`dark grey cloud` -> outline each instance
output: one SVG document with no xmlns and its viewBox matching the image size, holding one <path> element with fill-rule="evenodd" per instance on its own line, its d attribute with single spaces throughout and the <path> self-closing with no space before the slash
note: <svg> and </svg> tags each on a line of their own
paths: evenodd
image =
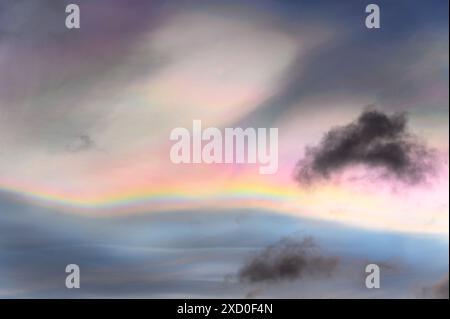
<svg viewBox="0 0 450 319">
<path fill-rule="evenodd" d="M 418 290 L 415 291 L 415 297 L 419 298 L 432 299 L 449 299 L 449 277 L 448 272 L 441 277 L 437 281 L 435 276 L 432 281 L 420 286 Z"/>
<path fill-rule="evenodd" d="M 407 119 L 405 114 L 395 114 L 391 116 L 375 110 L 366 109 L 357 120 L 345 126 L 334 128 L 327 132 L 318 146 L 306 148 L 304 159 L 300 160 L 297 166 L 296 177 L 299 182 L 308 184 L 320 179 L 330 179 L 333 173 L 338 172 L 344 168 L 361 164 L 369 168 L 381 168 L 383 173 L 409 183 L 418 183 L 424 181 L 432 173 L 435 163 L 434 151 L 429 148 L 407 130 Z"/>
<path fill-rule="evenodd" d="M 329 277 L 338 264 L 340 259 L 333 257 L 328 257 L 320 255 L 316 249 L 317 247 L 312 238 L 308 237 L 299 241 L 291 238 L 283 239 L 273 245 L 269 246 L 260 253 L 254 257 L 239 270 L 239 278 L 243 281 L 253 282 L 274 281 L 299 279 L 305 277 Z"/>
<path fill-rule="evenodd" d="M 83 134 L 83 135 L 78 136 L 74 141 L 67 146 L 68 151 L 72 152 L 76 152 L 85 151 L 91 149 L 95 147 L 95 143 L 92 138 L 88 135 Z"/>
<path fill-rule="evenodd" d="M 72 153 L 76 153 L 90 151 L 95 151 L 100 152 L 107 153 L 107 151 L 98 145 L 96 142 L 90 135 L 86 134 L 82 134 L 73 139 L 66 147 L 67 151 Z"/>
<path fill-rule="evenodd" d="M 432 294 L 434 298 L 445 299 L 449 299 L 449 278 L 448 273 L 447 275 L 432 286 Z"/>
</svg>

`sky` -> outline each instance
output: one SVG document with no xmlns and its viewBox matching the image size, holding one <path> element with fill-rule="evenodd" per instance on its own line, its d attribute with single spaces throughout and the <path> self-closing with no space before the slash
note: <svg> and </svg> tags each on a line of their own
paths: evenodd
<svg viewBox="0 0 450 319">
<path fill-rule="evenodd" d="M 100 1 L 0 0 L 0 298 L 103 298 L 116 297 L 133 298 L 251 297 L 295 298 L 448 298 L 449 178 L 448 1 L 376 1 L 381 11 L 381 29 L 366 29 L 366 0 L 329 1 L 235 0 L 185 1 Z M 199 118 L 204 127 L 278 128 L 279 164 L 277 174 L 261 175 L 256 164 L 173 164 L 169 158 L 171 129 L 191 126 Z M 364 284 L 364 266 L 369 263 L 381 264 L 382 277 L 380 289 L 367 289 Z M 79 264 L 82 278 L 80 290 L 65 288 L 65 264 Z M 66 29 L 65 5 L 76 2 L 81 10 L 80 29 Z"/>
</svg>

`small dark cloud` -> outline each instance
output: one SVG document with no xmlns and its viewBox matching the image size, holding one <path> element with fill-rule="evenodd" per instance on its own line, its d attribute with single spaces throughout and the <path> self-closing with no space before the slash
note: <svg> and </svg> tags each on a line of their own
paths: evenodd
<svg viewBox="0 0 450 319">
<path fill-rule="evenodd" d="M 408 132 L 407 125 L 407 118 L 405 114 L 395 114 L 390 116 L 379 111 L 371 109 L 366 109 L 357 120 L 345 126 L 334 128 L 327 132 L 318 146 L 306 148 L 305 157 L 297 164 L 296 179 L 303 184 L 309 184 L 318 180 L 331 178 L 333 173 L 339 173 L 342 169 L 354 166 L 363 165 L 367 168 L 376 169 L 381 169 L 382 175 L 391 177 L 404 182 L 415 184 L 426 180 L 433 170 L 435 157 L 434 151 L 429 148 L 416 137 Z"/>
<path fill-rule="evenodd" d="M 66 146 L 66 150 L 70 152 L 75 153 L 93 150 L 105 153 L 107 153 L 108 152 L 104 149 L 98 146 L 97 144 L 91 136 L 84 134 L 83 135 L 77 136 L 71 143 Z"/>
<path fill-rule="evenodd" d="M 261 288 L 256 288 L 251 290 L 245 295 L 246 300 L 247 299 L 251 299 L 255 298 L 261 294 L 262 292 L 263 294 L 263 289 Z"/>
<path fill-rule="evenodd" d="M 95 147 L 95 143 L 92 138 L 88 135 L 80 135 L 73 141 L 67 147 L 68 151 L 72 152 L 76 152 L 85 151 Z"/>
<path fill-rule="evenodd" d="M 437 281 L 433 283 L 427 285 L 421 286 L 419 291 L 416 291 L 415 297 L 419 298 L 434 299 L 449 299 L 449 276 L 447 272 L 446 274 Z"/>
<path fill-rule="evenodd" d="M 308 237 L 302 240 L 297 240 L 289 238 L 283 239 L 273 245 L 267 247 L 258 255 L 254 257 L 246 264 L 242 268 L 239 272 L 239 277 L 241 281 L 256 282 L 300 279 L 306 277 L 329 277 L 338 264 L 340 259 L 333 257 L 326 257 L 322 256 L 318 253 L 316 244 L 312 238 Z"/>
<path fill-rule="evenodd" d="M 433 285 L 431 289 L 433 297 L 435 298 L 444 299 L 449 299 L 449 278 L 448 273 L 446 276 Z"/>
</svg>

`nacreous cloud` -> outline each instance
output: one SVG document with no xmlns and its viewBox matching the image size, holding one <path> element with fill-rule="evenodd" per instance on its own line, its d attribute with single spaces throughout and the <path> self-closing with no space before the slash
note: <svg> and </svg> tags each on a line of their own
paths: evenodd
<svg viewBox="0 0 450 319">
<path fill-rule="evenodd" d="M 449 297 L 449 280 L 448 273 L 447 275 L 435 284 L 432 288 L 433 296 L 434 298 L 443 299 L 448 299 Z"/>
<path fill-rule="evenodd" d="M 424 181 L 434 169 L 434 151 L 430 149 L 407 130 L 407 120 L 404 114 L 397 114 L 390 116 L 375 110 L 365 110 L 356 121 L 345 126 L 334 128 L 327 132 L 318 146 L 306 148 L 305 157 L 297 164 L 296 179 L 303 184 L 310 184 L 321 179 L 330 179 L 334 173 L 338 173 L 347 168 L 361 165 L 371 169 L 381 169 L 381 175 L 392 177 L 403 182 L 414 184 Z"/>
</svg>

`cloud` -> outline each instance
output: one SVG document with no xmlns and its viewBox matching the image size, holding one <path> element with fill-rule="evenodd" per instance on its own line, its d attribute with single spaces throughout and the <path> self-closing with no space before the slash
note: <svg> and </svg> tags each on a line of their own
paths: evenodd
<svg viewBox="0 0 450 319">
<path fill-rule="evenodd" d="M 287 280 L 300 279 L 306 277 L 329 277 L 338 264 L 340 259 L 333 257 L 326 257 L 322 256 L 315 251 L 316 245 L 312 238 L 308 237 L 300 241 L 288 238 L 282 240 L 273 245 L 268 247 L 248 262 L 239 272 L 239 277 L 241 281 L 255 282 Z"/>
<path fill-rule="evenodd" d="M 92 138 L 88 135 L 80 135 L 71 143 L 67 146 L 68 151 L 72 152 L 76 152 L 85 151 L 93 148 L 97 146 L 96 145 Z"/>
<path fill-rule="evenodd" d="M 65 27 L 65 7 L 70 1 L 58 1 L 44 0 L 37 3 L 26 1 L 11 1 L 7 0 L 0 5 L 0 67 L 3 71 L 0 77 L 0 140 L 15 140 L 14 144 L 9 145 L 10 150 L 16 152 L 24 148 L 38 148 L 54 151 L 63 151 L 68 139 L 81 132 L 88 131 L 92 132 L 101 120 L 105 120 L 115 107 L 112 101 L 132 83 L 161 68 L 165 61 L 155 50 L 148 48 L 147 39 L 158 26 L 153 16 L 162 14 L 160 1 L 143 1 L 135 0 L 125 3 L 121 1 L 79 1 L 81 13 L 81 28 L 75 32 Z"/>
<path fill-rule="evenodd" d="M 190 211 L 166 211 L 157 213 L 110 217 L 82 216 L 68 214 L 13 199 L 0 193 L 0 279 L 0 297 L 25 298 L 127 298 L 131 297 L 154 298 L 229 297 L 268 298 L 410 298 L 412 281 L 430 276 L 432 283 L 448 269 L 448 245 L 435 237 L 419 237 L 410 233 L 375 232 L 317 220 L 285 216 L 272 212 L 256 210 L 247 211 L 238 228 L 235 222 L 238 212 L 230 210 L 217 210 L 212 215 L 210 209 Z M 254 249 L 270 242 L 276 242 L 287 232 L 294 234 L 309 233 L 325 247 L 332 247 L 334 253 L 320 253 L 311 240 L 291 239 L 278 242 L 271 251 L 272 261 L 283 252 L 283 247 L 291 247 L 291 255 L 305 256 L 310 265 L 302 268 L 300 280 L 269 280 L 249 283 L 236 276 L 250 254 L 259 255 Z M 382 289 L 373 292 L 364 286 L 364 268 L 367 263 L 377 263 L 383 273 Z M 81 289 L 69 290 L 65 287 L 65 266 L 70 263 L 79 264 L 81 271 Z M 335 268 L 330 266 L 330 278 L 313 260 L 333 260 L 332 256 L 340 256 Z M 401 268 L 408 271 L 393 271 L 388 269 L 399 265 L 392 256 L 402 260 Z M 301 253 L 302 242 L 307 240 L 304 248 Z M 430 283 L 427 292 L 431 295 Z"/>
<path fill-rule="evenodd" d="M 393 177 L 404 182 L 415 184 L 424 181 L 432 173 L 434 166 L 434 151 L 429 148 L 407 131 L 407 119 L 405 114 L 395 114 L 391 116 L 376 110 L 366 109 L 355 121 L 345 126 L 334 128 L 327 132 L 318 146 L 306 148 L 305 156 L 297 165 L 296 177 L 299 182 L 309 184 L 321 179 L 330 179 L 334 173 L 339 173 L 345 168 L 361 165 L 371 169 L 382 169 L 382 175 Z"/>
<path fill-rule="evenodd" d="M 421 286 L 419 290 L 415 292 L 415 297 L 419 298 L 434 299 L 449 299 L 449 276 L 447 272 L 446 274 L 437 281 Z"/>
<path fill-rule="evenodd" d="M 259 295 L 265 291 L 260 287 L 258 288 L 256 288 L 249 291 L 245 296 L 246 299 L 250 299 L 255 298 Z"/>
<path fill-rule="evenodd" d="M 448 77 L 436 76 L 443 69 L 448 69 L 448 45 L 443 44 L 449 33 L 442 26 L 449 18 L 444 16 L 434 19 L 435 12 L 428 10 L 428 3 L 417 10 L 411 10 L 407 2 L 391 3 L 387 2 L 382 5 L 387 10 L 409 11 L 411 15 L 417 17 L 405 29 L 405 23 L 395 15 L 385 18 L 384 25 L 389 27 L 376 34 L 368 32 L 366 28 L 355 28 L 355 16 L 350 14 L 355 7 L 350 8 L 340 3 L 336 6 L 330 3 L 326 5 L 334 7 L 327 15 L 322 14 L 313 21 L 319 24 L 324 32 L 313 31 L 317 47 L 308 45 L 308 51 L 306 55 L 292 63 L 277 91 L 239 122 L 243 126 L 268 126 L 275 125 L 294 112 L 304 115 L 308 111 L 331 109 L 309 103 L 312 99 L 330 96 L 336 98 L 365 97 L 385 110 L 408 110 L 413 112 L 427 104 L 427 110 L 434 109 L 439 110 L 448 103 Z M 296 21 L 308 21 L 308 27 L 312 25 L 308 20 L 311 13 L 301 3 L 302 10 L 289 12 L 290 15 L 298 15 Z M 297 33 L 308 28 L 297 25 L 293 32 Z M 394 28 L 401 36 L 392 36 Z M 333 109 L 341 110 L 340 106 L 334 105 Z M 380 47 L 385 51 L 380 54 Z"/>
<path fill-rule="evenodd" d="M 431 289 L 433 297 L 435 298 L 444 299 L 449 299 L 449 278 L 448 273 L 446 276 L 433 285 Z"/>
</svg>

